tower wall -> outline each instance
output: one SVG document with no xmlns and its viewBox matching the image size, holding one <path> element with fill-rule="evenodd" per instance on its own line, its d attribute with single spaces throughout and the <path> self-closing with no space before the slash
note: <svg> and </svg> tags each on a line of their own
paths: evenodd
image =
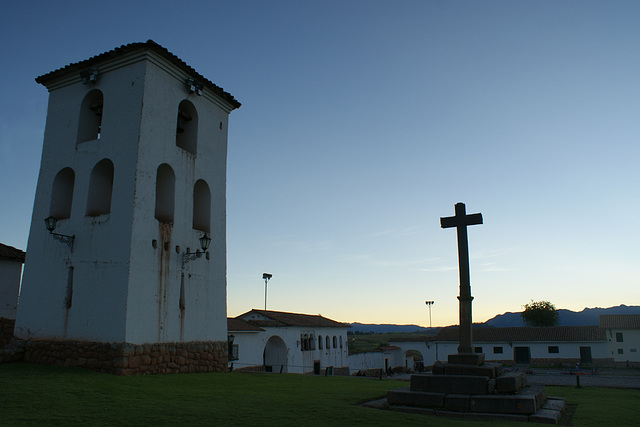
<svg viewBox="0 0 640 427">
<path fill-rule="evenodd" d="M 153 372 L 183 372 L 181 360 L 187 370 L 226 370 L 226 162 L 228 113 L 241 104 L 152 41 L 128 45 L 38 78 L 50 91 L 44 142 L 15 331 L 16 337 L 30 340 L 25 360 L 66 365 L 91 367 L 118 373 Z M 52 237 L 42 221 L 50 215 L 60 218 L 54 233 L 75 236 L 72 248 Z M 212 238 L 208 253 L 184 264 L 183 255 L 200 249 L 199 238 L 206 233 Z M 89 358 L 102 348 L 112 348 L 104 358 Z M 87 80 L 86 70 L 97 70 L 97 79 Z M 199 80 L 199 86 L 189 86 L 189 79 Z M 140 369 L 140 355 L 146 367 Z M 209 360 L 198 365 L 198 359 Z"/>
</svg>

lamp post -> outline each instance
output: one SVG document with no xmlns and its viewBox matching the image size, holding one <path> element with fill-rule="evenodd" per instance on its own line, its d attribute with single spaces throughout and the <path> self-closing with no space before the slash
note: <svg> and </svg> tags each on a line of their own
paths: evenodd
<svg viewBox="0 0 640 427">
<path fill-rule="evenodd" d="M 201 258 L 208 248 L 211 242 L 211 239 L 206 232 L 199 239 L 202 251 L 198 250 L 195 252 L 189 252 L 189 250 L 183 254 L 183 259 L 182 266 L 183 268 L 189 262 L 198 258 Z"/>
<path fill-rule="evenodd" d="M 66 235 L 52 232 L 56 229 L 58 219 L 52 216 L 48 216 L 44 221 L 47 229 L 54 239 L 66 244 L 70 247 L 71 252 L 73 252 L 73 243 L 76 235 Z"/>
<path fill-rule="evenodd" d="M 425 301 L 425 302 L 429 309 L 429 314 L 430 328 L 432 327 L 431 318 L 431 307 L 434 303 L 434 301 Z"/>
<path fill-rule="evenodd" d="M 267 311 L 267 287 L 268 281 L 272 278 L 272 274 L 267 273 L 263 273 L 263 275 L 262 277 L 265 281 L 265 311 Z"/>
</svg>

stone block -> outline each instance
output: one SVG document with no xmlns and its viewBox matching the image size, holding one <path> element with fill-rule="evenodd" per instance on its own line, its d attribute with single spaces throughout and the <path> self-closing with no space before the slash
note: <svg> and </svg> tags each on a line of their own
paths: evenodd
<svg viewBox="0 0 640 427">
<path fill-rule="evenodd" d="M 411 391 L 420 391 L 440 393 L 473 394 L 483 394 L 487 393 L 487 387 L 489 378 L 484 376 L 468 376 L 460 375 L 456 376 L 446 375 L 420 374 L 411 376 L 410 387 Z"/>
<path fill-rule="evenodd" d="M 479 366 L 473 365 L 465 365 L 453 364 L 449 363 L 449 364 L 444 365 L 444 374 L 449 375 L 460 375 L 485 376 L 491 378 L 496 378 L 496 371 L 495 366 L 491 365 L 485 364 Z"/>
<path fill-rule="evenodd" d="M 529 416 L 529 421 L 538 423 L 553 424 L 557 424 L 561 417 L 561 411 L 554 410 L 550 409 L 539 409 L 536 413 Z"/>
<path fill-rule="evenodd" d="M 542 407 L 542 409 L 549 409 L 559 411 L 561 411 L 565 409 L 565 400 L 564 398 L 556 397 L 548 397 L 545 401 Z"/>
<path fill-rule="evenodd" d="M 404 388 L 401 389 L 391 390 L 387 392 L 387 398 L 389 405 L 412 406 L 431 408 L 441 408 L 444 404 L 444 393 L 421 392 L 411 391 Z"/>
<path fill-rule="evenodd" d="M 470 403 L 470 408 L 471 412 L 490 413 L 517 414 L 524 414 L 528 415 L 536 413 L 541 407 L 545 397 L 544 387 L 531 387 L 525 391 L 514 395 L 477 395 L 471 396 Z"/>
<path fill-rule="evenodd" d="M 449 394 L 445 396 L 444 409 L 448 411 L 465 412 L 469 412 L 470 408 L 470 395 L 466 394 Z"/>
<path fill-rule="evenodd" d="M 496 391 L 499 393 L 515 393 L 520 390 L 526 386 L 526 376 L 524 373 L 516 372 L 509 372 L 502 375 L 496 379 Z"/>
<path fill-rule="evenodd" d="M 461 354 L 450 354 L 448 357 L 448 363 L 452 364 L 467 365 L 474 365 L 478 366 L 484 363 L 484 353 L 463 353 Z"/>
</svg>

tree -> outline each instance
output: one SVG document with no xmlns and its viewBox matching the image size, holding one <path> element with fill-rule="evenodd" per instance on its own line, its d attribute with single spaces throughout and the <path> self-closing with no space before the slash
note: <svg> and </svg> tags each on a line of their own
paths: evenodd
<svg viewBox="0 0 640 427">
<path fill-rule="evenodd" d="M 521 314 L 521 316 L 526 326 L 557 326 L 559 322 L 559 314 L 557 311 L 555 306 L 551 302 L 545 301 L 532 301 L 523 306 L 524 310 Z"/>
</svg>

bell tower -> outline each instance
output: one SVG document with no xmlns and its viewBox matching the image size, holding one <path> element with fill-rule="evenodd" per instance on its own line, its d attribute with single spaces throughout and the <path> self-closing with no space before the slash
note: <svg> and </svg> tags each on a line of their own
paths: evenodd
<svg viewBox="0 0 640 427">
<path fill-rule="evenodd" d="M 226 167 L 228 119 L 231 111 L 241 106 L 238 101 L 160 45 L 151 41 L 126 45 L 38 77 L 36 81 L 49 89 L 49 101 L 43 149 L 14 336 L 26 340 L 25 360 L 86 367 L 122 374 L 226 370 Z"/>
</svg>

